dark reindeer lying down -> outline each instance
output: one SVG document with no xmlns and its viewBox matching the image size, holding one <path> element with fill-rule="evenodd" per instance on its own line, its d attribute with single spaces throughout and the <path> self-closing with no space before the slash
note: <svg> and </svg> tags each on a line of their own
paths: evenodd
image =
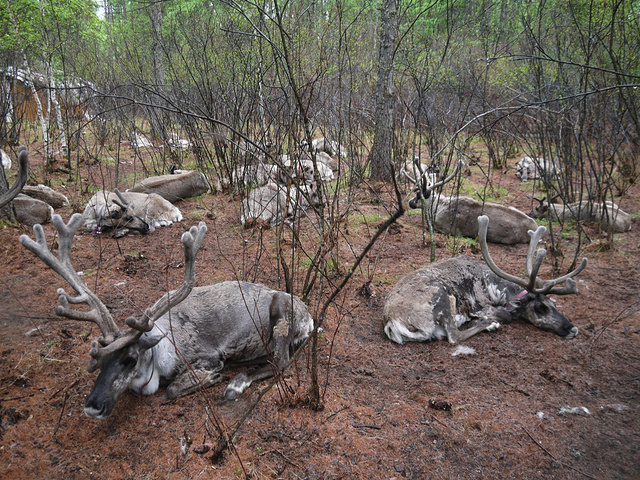
<svg viewBox="0 0 640 480">
<path fill-rule="evenodd" d="M 421 341 L 446 338 L 451 343 L 463 341 L 484 330 L 490 331 L 499 327 L 501 322 L 508 322 L 517 319 L 527 321 L 541 329 L 551 331 L 567 339 L 573 338 L 579 331 L 556 307 L 547 294 L 563 295 L 577 293 L 577 287 L 572 278 L 587 266 L 586 257 L 576 270 L 560 278 L 543 282 L 536 277 L 546 254 L 544 249 L 534 251 L 546 229 L 541 225 L 535 232 L 529 231 L 531 238 L 526 263 L 526 280 L 505 273 L 496 266 L 489 254 L 486 237 L 489 220 L 485 215 L 478 218 L 480 244 L 485 262 L 462 256 L 437 262 L 417 270 L 403 277 L 388 294 L 383 310 L 385 334 L 393 341 L 401 344 L 407 341 Z M 477 322 L 467 329 L 460 330 L 460 326 L 473 320 Z M 566 282 L 562 288 L 556 285 Z"/>
<path fill-rule="evenodd" d="M 223 381 L 220 371 L 228 364 L 261 364 L 259 369 L 238 374 L 227 386 L 224 393 L 225 398 L 234 399 L 255 381 L 272 376 L 289 363 L 291 349 L 300 344 L 313 328 L 313 320 L 304 304 L 297 298 L 286 293 L 273 290 L 263 285 L 241 282 L 228 282 L 193 288 L 195 277 L 195 257 L 206 232 L 204 222 L 185 233 L 182 238 L 185 255 L 185 281 L 178 290 L 166 294 L 138 318 L 131 317 L 126 320 L 129 329 L 121 331 L 102 302 L 82 281 L 71 264 L 70 253 L 74 235 L 83 220 L 82 215 L 76 213 L 66 225 L 59 215 L 54 215 L 53 222 L 59 234 L 58 258 L 49 250 L 41 225 L 34 226 L 36 241 L 22 234 L 20 242 L 41 259 L 71 285 L 78 295 L 74 297 L 59 289 L 58 315 L 72 319 L 96 322 L 104 335 L 92 343 L 88 371 L 101 371 L 85 404 L 85 415 L 95 418 L 104 418 L 110 414 L 119 395 L 128 388 L 146 395 L 155 393 L 160 385 L 167 384 L 166 397 L 175 398 Z M 73 310 L 69 304 L 87 303 L 89 311 Z"/>
</svg>

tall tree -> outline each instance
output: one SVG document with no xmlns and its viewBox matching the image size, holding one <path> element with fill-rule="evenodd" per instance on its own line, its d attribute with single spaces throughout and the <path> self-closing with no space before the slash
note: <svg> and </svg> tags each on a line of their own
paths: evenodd
<svg viewBox="0 0 640 480">
<path fill-rule="evenodd" d="M 398 11 L 400 0 L 382 0 L 380 20 L 379 57 L 376 90 L 376 108 L 373 146 L 370 153 L 371 171 L 371 178 L 379 180 L 390 180 L 392 170 L 394 130 L 394 86 L 393 82 L 394 62 L 398 28 Z"/>
</svg>

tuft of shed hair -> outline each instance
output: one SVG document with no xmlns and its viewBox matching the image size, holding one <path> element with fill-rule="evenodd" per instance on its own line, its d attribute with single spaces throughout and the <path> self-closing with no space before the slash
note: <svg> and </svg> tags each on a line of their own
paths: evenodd
<svg viewBox="0 0 640 480">
<path fill-rule="evenodd" d="M 459 345 L 454 351 L 451 355 L 453 356 L 464 355 L 475 355 L 477 354 L 476 350 L 472 347 L 467 346 L 463 345 Z"/>
</svg>

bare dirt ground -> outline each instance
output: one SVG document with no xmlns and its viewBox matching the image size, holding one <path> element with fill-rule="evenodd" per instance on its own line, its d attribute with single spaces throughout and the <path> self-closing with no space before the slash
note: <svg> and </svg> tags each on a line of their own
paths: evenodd
<svg viewBox="0 0 640 480">
<path fill-rule="evenodd" d="M 405 215 L 358 271 L 329 314 L 319 344 L 325 409 L 313 412 L 299 401 L 310 384 L 307 351 L 286 374 L 285 382 L 270 390 L 248 417 L 234 441 L 234 449 L 213 462 L 209 448 L 218 442 L 213 420 L 231 428 L 269 382 L 258 382 L 238 401 L 228 404 L 219 399 L 225 384 L 170 403 L 161 392 L 148 398 L 124 393 L 110 418 L 93 420 L 83 415 L 83 404 L 96 375 L 86 372 L 90 339 L 99 333 L 87 324 L 56 318 L 56 288 L 68 286 L 17 243 L 20 234 L 33 232 L 26 226 L 10 226 L 0 229 L 0 475 L 1 479 L 89 479 L 284 478 L 327 479 L 345 478 L 580 479 L 640 479 L 640 317 L 625 310 L 640 301 L 640 224 L 635 219 L 631 232 L 618 235 L 614 249 L 602 251 L 594 243 L 585 250 L 590 264 L 578 277 L 579 295 L 557 298 L 559 308 L 581 330 L 576 338 L 566 341 L 526 324 L 514 323 L 468 340 L 478 355 L 452 356 L 454 347 L 444 342 L 395 345 L 382 332 L 382 308 L 386 294 L 401 275 L 429 262 L 429 249 L 422 247 L 419 215 Z M 178 204 L 186 220 L 144 236 L 114 238 L 82 234 L 74 243 L 75 266 L 120 320 L 141 311 L 168 289 L 177 287 L 183 274 L 180 234 L 201 219 L 210 229 L 197 261 L 199 285 L 237 278 L 238 272 L 251 272 L 251 279 L 279 288 L 272 230 L 244 231 L 238 224 L 238 202 L 222 195 L 210 195 Z M 491 246 L 497 263 L 513 273 L 521 271 L 527 246 Z M 500 184 L 516 194 L 515 204 L 526 210 L 531 199 L 523 194 L 511 171 L 499 177 Z M 437 235 L 437 258 L 453 255 L 450 239 Z M 620 205 L 628 212 L 640 211 L 638 187 Z M 379 206 L 366 204 L 369 196 L 363 186 L 361 211 L 386 216 Z M 361 231 L 350 239 L 350 249 L 363 249 L 369 236 Z M 85 201 L 70 189 L 66 192 L 76 207 Z M 361 288 L 373 272 L 370 295 L 364 295 Z M 74 210 L 70 207 L 58 211 L 67 219 Z M 471 247 L 461 246 L 465 254 L 479 256 Z M 53 236 L 53 226 L 44 226 L 50 240 Z"/>
</svg>

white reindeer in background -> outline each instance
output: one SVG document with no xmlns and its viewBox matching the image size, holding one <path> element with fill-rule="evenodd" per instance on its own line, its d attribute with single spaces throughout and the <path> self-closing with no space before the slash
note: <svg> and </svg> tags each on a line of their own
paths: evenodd
<svg viewBox="0 0 640 480">
<path fill-rule="evenodd" d="M 599 224 L 605 229 L 609 229 L 613 228 L 613 232 L 620 233 L 630 231 L 632 223 L 631 216 L 625 212 L 616 204 L 610 201 L 601 202 L 597 202 L 586 200 L 565 204 L 552 203 L 535 198 L 540 203 L 531 211 L 530 216 L 534 218 L 545 218 L 548 216 L 553 221 L 562 221 L 569 220 L 574 221 L 593 222 Z"/>
<path fill-rule="evenodd" d="M 320 206 L 319 198 L 314 185 L 303 184 L 298 187 L 270 183 L 250 191 L 242 202 L 241 207 L 241 223 L 246 227 L 253 226 L 258 220 L 272 225 L 276 225 L 283 221 L 290 222 L 297 213 L 309 206 L 315 207 Z"/>
<path fill-rule="evenodd" d="M 117 237 L 130 232 L 146 234 L 161 226 L 165 226 L 182 220 L 182 215 L 179 209 L 159 195 L 134 192 L 121 192 L 117 188 L 113 192 L 101 191 L 94 194 L 85 207 L 83 214 L 85 228 L 96 233 L 113 232 Z"/>
<path fill-rule="evenodd" d="M 543 158 L 529 157 L 523 157 L 516 165 L 516 176 L 522 180 L 522 182 L 526 182 L 530 179 L 537 179 L 544 178 L 553 179 L 560 171 L 558 164 L 553 160 Z"/>
</svg>

